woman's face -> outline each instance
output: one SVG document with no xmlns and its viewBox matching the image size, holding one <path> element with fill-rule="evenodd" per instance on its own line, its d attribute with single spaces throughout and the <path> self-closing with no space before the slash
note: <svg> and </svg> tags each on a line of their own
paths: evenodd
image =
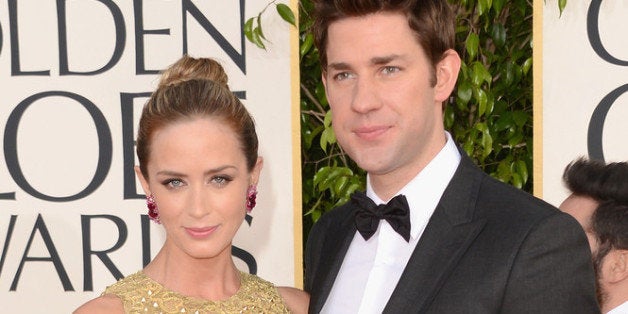
<svg viewBox="0 0 628 314">
<path fill-rule="evenodd" d="M 158 207 L 160 219 L 166 231 L 167 237 L 164 246 L 196 258 L 210 258 L 225 254 L 231 255 L 231 242 L 242 222 L 245 215 L 245 206 L 248 186 L 257 183 L 262 164 L 259 158 L 252 172 L 248 172 L 246 159 L 237 136 L 229 126 L 220 120 L 208 118 L 194 118 L 173 123 L 155 131 L 151 138 L 150 158 L 147 167 L 148 178 L 144 178 L 137 167 L 136 172 L 147 195 L 152 194 Z"/>
</svg>

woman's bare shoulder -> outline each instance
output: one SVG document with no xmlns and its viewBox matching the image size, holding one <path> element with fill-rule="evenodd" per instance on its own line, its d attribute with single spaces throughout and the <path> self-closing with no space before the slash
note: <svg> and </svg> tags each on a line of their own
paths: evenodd
<svg viewBox="0 0 628 314">
<path fill-rule="evenodd" d="M 121 299 L 116 296 L 111 294 L 107 294 L 91 300 L 82 305 L 73 312 L 73 314 L 97 313 L 124 313 L 124 307 Z"/>
<path fill-rule="evenodd" d="M 284 301 L 292 313 L 299 314 L 303 313 L 306 314 L 308 313 L 309 299 L 309 294 L 302 290 L 295 288 L 282 286 L 277 288 Z"/>
</svg>

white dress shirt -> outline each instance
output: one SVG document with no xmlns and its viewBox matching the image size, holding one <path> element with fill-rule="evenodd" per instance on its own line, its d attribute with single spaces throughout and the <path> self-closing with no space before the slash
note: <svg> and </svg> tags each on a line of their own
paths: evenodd
<svg viewBox="0 0 628 314">
<path fill-rule="evenodd" d="M 628 301 L 627 301 L 620 305 L 621 306 L 616 307 L 605 314 L 628 314 Z"/>
<path fill-rule="evenodd" d="M 402 194 L 406 196 L 410 210 L 411 229 L 409 242 L 405 241 L 385 220 L 381 220 L 379 227 L 375 234 L 367 241 L 357 231 L 354 236 L 324 307 L 321 313 L 381 313 L 388 301 L 399 280 L 403 271 L 443 193 L 451 179 L 460 162 L 461 156 L 449 133 L 446 133 L 447 141 L 444 147 L 423 170 L 395 195 Z M 374 193 L 370 184 L 370 179 L 367 174 L 367 189 L 366 194 L 377 204 L 385 203 Z"/>
</svg>

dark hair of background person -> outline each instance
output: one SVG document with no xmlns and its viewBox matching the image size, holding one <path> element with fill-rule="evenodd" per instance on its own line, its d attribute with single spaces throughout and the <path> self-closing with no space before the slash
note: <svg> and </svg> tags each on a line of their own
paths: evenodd
<svg viewBox="0 0 628 314">
<path fill-rule="evenodd" d="M 614 162 L 607 164 L 598 160 L 588 160 L 580 158 L 566 166 L 563 176 L 564 181 L 573 194 L 592 198 L 599 204 L 591 218 L 592 230 L 598 242 L 598 248 L 594 255 L 594 261 L 597 269 L 605 256 L 613 249 L 628 250 L 628 162 Z"/>
</svg>

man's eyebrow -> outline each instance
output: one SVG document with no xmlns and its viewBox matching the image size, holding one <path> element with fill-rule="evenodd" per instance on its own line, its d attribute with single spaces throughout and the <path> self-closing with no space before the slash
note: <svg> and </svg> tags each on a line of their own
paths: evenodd
<svg viewBox="0 0 628 314">
<path fill-rule="evenodd" d="M 348 63 L 342 62 L 336 62 L 334 63 L 329 63 L 327 67 L 330 69 L 337 70 L 346 70 L 351 68 Z"/>
<path fill-rule="evenodd" d="M 370 65 L 382 65 L 387 64 L 395 60 L 401 59 L 404 58 L 400 55 L 396 54 L 390 54 L 392 55 L 380 56 L 374 57 L 369 60 Z M 333 62 L 328 64 L 327 68 L 329 69 L 336 70 L 347 70 L 352 68 L 348 63 L 344 62 Z"/>
<path fill-rule="evenodd" d="M 401 56 L 396 54 L 392 54 L 392 55 L 383 56 L 379 57 L 375 57 L 371 58 L 370 63 L 373 65 L 381 65 L 390 63 L 392 61 L 403 58 Z"/>
</svg>

